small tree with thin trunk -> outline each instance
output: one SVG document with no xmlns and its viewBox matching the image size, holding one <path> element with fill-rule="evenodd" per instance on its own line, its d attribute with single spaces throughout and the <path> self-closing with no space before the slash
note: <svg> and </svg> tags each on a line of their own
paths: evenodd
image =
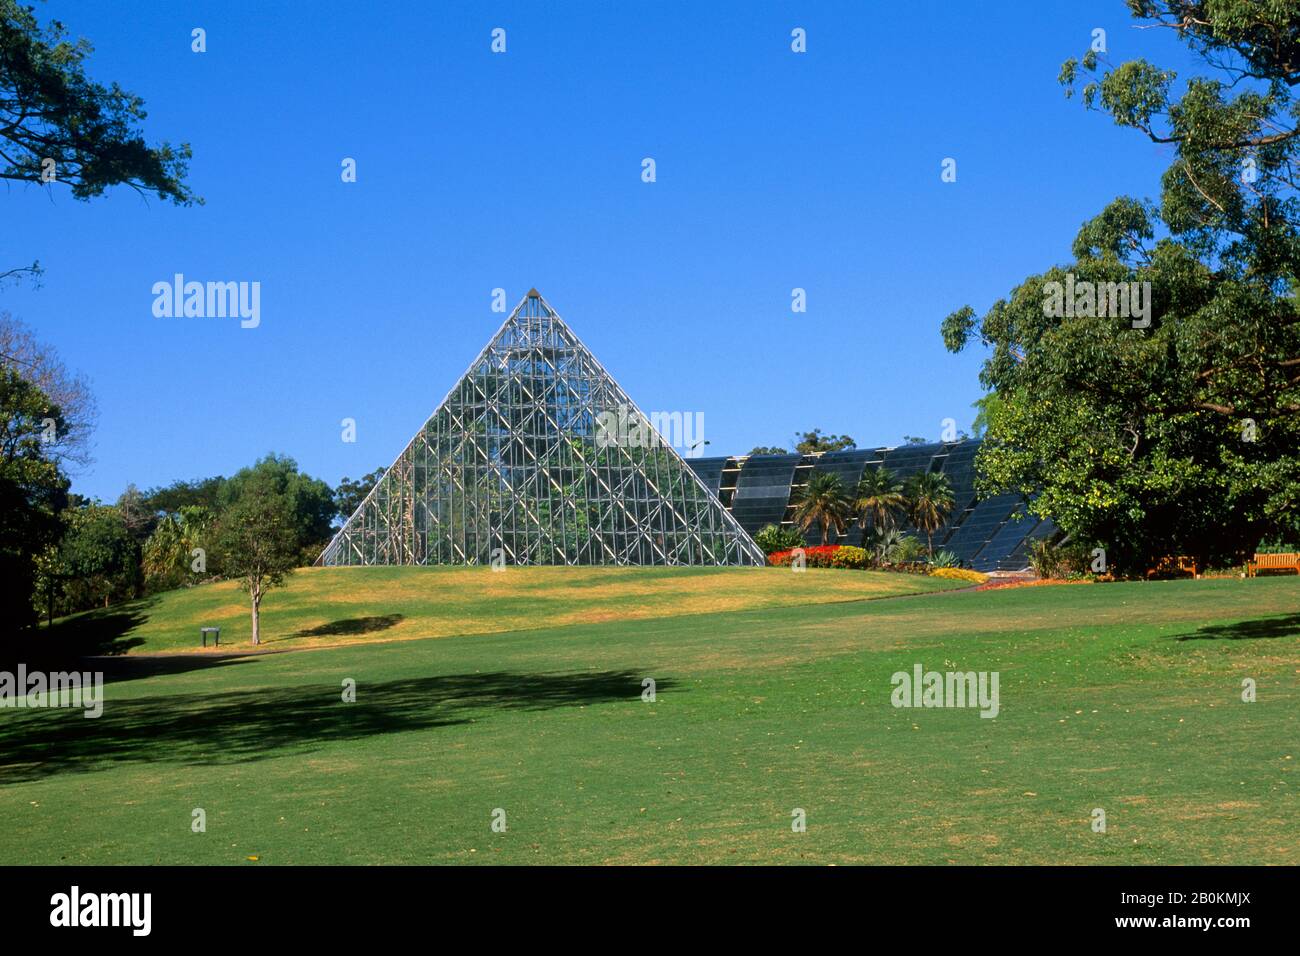
<svg viewBox="0 0 1300 956">
<path fill-rule="evenodd" d="M 242 589 L 249 593 L 251 604 L 252 644 L 260 645 L 260 606 L 266 591 L 280 585 L 296 566 L 298 553 L 293 504 L 288 497 L 280 490 L 271 476 L 254 471 L 235 500 L 221 515 L 216 540 L 223 575 L 239 579 Z"/>
</svg>

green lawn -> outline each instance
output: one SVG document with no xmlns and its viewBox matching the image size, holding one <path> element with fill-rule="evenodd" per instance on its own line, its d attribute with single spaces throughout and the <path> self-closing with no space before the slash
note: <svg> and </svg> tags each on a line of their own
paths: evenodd
<svg viewBox="0 0 1300 956">
<path fill-rule="evenodd" d="M 73 711 L 0 710 L 0 863 L 764 863 L 1300 863 L 1300 810 L 1295 773 L 1300 757 L 1300 586 L 1293 577 L 1031 588 L 622 619 L 616 604 L 602 620 L 446 638 L 344 646 L 310 653 L 146 657 L 116 661 L 103 717 L 92 721 Z M 919 662 L 927 668 L 999 671 L 1001 713 L 991 721 L 974 710 L 894 709 L 889 677 Z M 807 833 L 791 832 L 792 809 L 807 811 Z M 1258 702 L 1242 703 L 1241 681 L 1257 681 Z M 191 810 L 207 813 L 207 833 L 191 833 Z M 644 677 L 658 681 L 654 704 L 639 698 Z M 493 605 L 485 602 L 474 628 L 490 631 Z M 1091 831 L 1093 808 L 1107 812 L 1107 833 Z M 507 833 L 489 829 L 495 808 L 506 810 Z M 538 580 L 539 595 L 564 575 L 549 568 Z M 358 702 L 342 703 L 341 684 L 357 681 Z M 856 573 L 808 571 L 809 582 Z M 390 605 L 374 613 L 415 615 Z"/>
<path fill-rule="evenodd" d="M 301 568 L 263 600 L 261 623 L 263 645 L 276 650 L 366 642 L 476 634 L 543 627 L 876 598 L 970 587 L 967 583 L 907 574 L 873 572 L 798 574 L 779 568 L 510 568 L 496 574 L 483 568 L 449 567 Z M 251 650 L 249 599 L 233 581 L 167 592 L 152 598 L 56 620 L 52 638 L 102 653 L 193 652 L 200 646 L 200 627 L 220 626 L 223 645 Z"/>
</svg>

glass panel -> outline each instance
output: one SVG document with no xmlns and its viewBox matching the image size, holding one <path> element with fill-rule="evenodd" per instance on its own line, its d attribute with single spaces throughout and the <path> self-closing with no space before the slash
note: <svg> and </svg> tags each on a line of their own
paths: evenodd
<svg viewBox="0 0 1300 956">
<path fill-rule="evenodd" d="M 715 496 L 721 465 L 707 487 L 676 451 L 659 439 L 647 419 L 547 303 L 534 291 L 523 300 L 317 561 L 323 565 L 451 564 L 572 564 L 762 565 L 765 556 Z"/>
</svg>

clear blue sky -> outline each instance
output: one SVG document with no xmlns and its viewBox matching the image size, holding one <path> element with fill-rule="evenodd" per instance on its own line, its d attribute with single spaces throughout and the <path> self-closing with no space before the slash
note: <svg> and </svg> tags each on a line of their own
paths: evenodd
<svg viewBox="0 0 1300 956">
<path fill-rule="evenodd" d="M 1117 195 L 1155 196 L 1167 153 L 1065 98 L 1055 79 L 1062 59 L 1086 51 L 1094 27 L 1106 28 L 1112 61 L 1144 56 L 1181 69 L 1187 62 L 1167 30 L 1134 30 L 1122 0 L 1022 4 L 710 3 L 171 2 L 167 0 L 52 0 L 37 7 L 96 45 L 89 72 L 145 97 L 147 138 L 193 144 L 190 183 L 207 205 L 180 209 L 121 188 L 85 204 L 62 191 L 11 185 L 0 198 L 0 260 L 8 267 L 39 258 L 47 271 L 41 289 L 5 288 L 0 301 L 90 378 L 101 408 L 93 468 L 75 477 L 74 491 L 111 500 L 125 488 L 230 472 L 273 450 L 332 483 L 390 463 L 498 325 L 490 290 L 504 286 L 511 306 L 535 284 L 644 410 L 704 412 L 709 454 L 743 453 L 756 444 L 787 444 L 796 428 L 850 433 L 860 445 L 897 444 L 905 433 L 937 438 L 943 417 L 969 428 L 981 355 L 945 352 L 937 329 L 945 314 L 967 302 L 981 311 L 1026 276 L 1066 259 L 1077 226 Z M 151 286 L 179 272 L 196 279 L 261 282 L 261 327 L 245 330 L 233 319 L 155 319 Z M 807 289 L 808 313 L 791 314 L 791 288 Z M 807 29 L 808 53 L 790 52 L 792 28 Z M 358 160 L 358 183 L 340 181 L 342 158 Z M 507 53 L 490 53 L 492 28 L 507 30 Z M 207 53 L 191 53 L 191 28 L 207 30 Z M 357 419 L 357 443 L 340 441 L 342 418 Z M 957 159 L 957 183 L 940 182 L 943 158 Z M 641 159 L 656 159 L 658 182 L 641 182 Z"/>
</svg>

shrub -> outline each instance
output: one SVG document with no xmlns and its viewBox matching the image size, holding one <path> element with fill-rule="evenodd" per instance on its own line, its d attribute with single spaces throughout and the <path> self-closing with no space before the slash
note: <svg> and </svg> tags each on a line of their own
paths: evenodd
<svg viewBox="0 0 1300 956">
<path fill-rule="evenodd" d="M 943 569 L 956 568 L 960 567 L 960 560 L 954 552 L 945 549 L 935 553 L 929 562 L 931 567 Z"/>
<path fill-rule="evenodd" d="M 1256 549 L 1256 553 L 1264 554 L 1293 553 L 1300 551 L 1300 545 L 1293 544 L 1285 541 L 1280 538 L 1270 540 L 1266 540 L 1261 542 Z"/>
<path fill-rule="evenodd" d="M 1040 578 L 1046 579 L 1055 577 L 1059 561 L 1058 549 L 1050 541 L 1043 539 L 1033 541 L 1028 555 L 1028 559 L 1031 567 Z"/>
<path fill-rule="evenodd" d="M 1032 545 L 1028 556 L 1031 567 L 1042 578 L 1047 579 L 1051 578 L 1060 579 L 1081 575 L 1090 570 L 1091 562 L 1091 550 L 1087 545 L 1078 543 L 1054 544 L 1047 540 L 1037 540 Z"/>
<path fill-rule="evenodd" d="M 839 546 L 831 557 L 831 566 L 836 568 L 865 569 L 869 564 L 867 551 L 863 548 L 850 546 Z"/>
<path fill-rule="evenodd" d="M 802 548 L 806 567 L 824 568 L 831 567 L 834 554 L 840 549 L 841 545 L 826 545 Z M 768 557 L 770 565 L 781 567 L 791 566 L 796 549 L 792 549 L 771 554 Z"/>
<path fill-rule="evenodd" d="M 906 564 L 919 561 L 927 554 L 927 549 L 924 543 L 918 537 L 911 535 L 903 535 L 894 550 L 893 558 L 894 562 Z"/>
<path fill-rule="evenodd" d="M 791 565 L 794 552 L 792 549 L 772 553 L 768 555 L 769 564 L 778 567 L 787 567 Z"/>
<path fill-rule="evenodd" d="M 897 550 L 905 535 L 895 529 L 881 526 L 873 526 L 867 531 L 865 545 L 869 552 L 873 562 L 879 565 L 885 565 L 897 560 Z"/>
<path fill-rule="evenodd" d="M 785 529 L 773 524 L 769 524 L 763 528 L 755 535 L 754 540 L 763 551 L 769 555 L 778 552 L 787 551 L 802 546 L 804 538 L 801 533 L 793 529 Z"/>
<path fill-rule="evenodd" d="M 977 571 L 956 567 L 935 567 L 928 574 L 936 578 L 967 581 L 979 585 L 987 583 L 988 576 Z"/>
</svg>

